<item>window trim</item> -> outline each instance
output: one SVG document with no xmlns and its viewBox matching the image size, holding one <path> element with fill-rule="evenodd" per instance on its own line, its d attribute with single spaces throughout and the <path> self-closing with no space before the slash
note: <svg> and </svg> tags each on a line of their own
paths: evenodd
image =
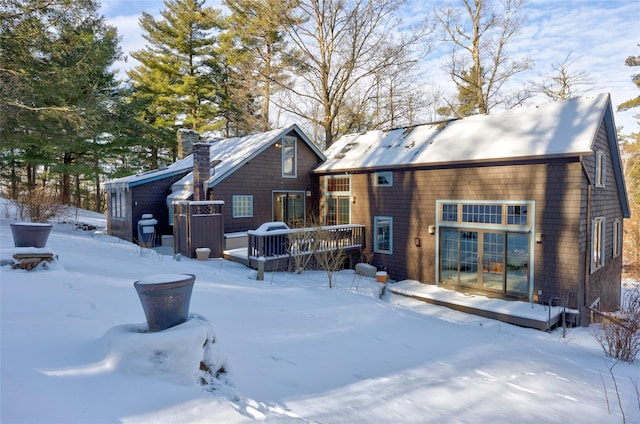
<svg viewBox="0 0 640 424">
<path fill-rule="evenodd" d="M 391 255 L 393 254 L 393 217 L 389 216 L 373 216 L 373 241 L 374 253 L 388 254 Z M 378 221 L 383 221 L 381 220 L 389 221 L 389 249 L 380 249 L 378 245 Z"/>
<path fill-rule="evenodd" d="M 254 217 L 254 195 L 232 195 L 232 218 L 250 218 Z M 248 214 L 239 214 L 238 211 L 242 207 L 248 208 Z M 248 206 L 243 206 L 237 204 L 242 200 L 248 200 Z"/>
<path fill-rule="evenodd" d="M 597 150 L 595 157 L 595 186 L 599 188 L 604 188 L 606 185 L 606 155 L 602 150 Z"/>
<path fill-rule="evenodd" d="M 380 172 L 375 172 L 373 175 L 373 183 L 374 187 L 393 187 L 393 171 L 382 171 Z M 387 182 L 385 183 L 380 183 L 379 178 L 381 177 L 387 177 Z"/>
<path fill-rule="evenodd" d="M 500 230 L 511 229 L 515 231 L 528 231 L 533 227 L 534 217 L 534 201 L 528 200 L 516 200 L 512 201 L 498 200 L 436 200 L 436 210 L 437 226 L 459 227 L 472 228 L 492 228 Z M 464 221 L 464 206 L 497 206 L 501 207 L 501 222 L 499 223 Z M 516 206 L 523 206 L 527 208 L 527 220 L 525 224 L 520 223 L 514 224 L 509 224 L 509 208 Z M 455 205 L 456 221 L 445 219 L 453 214 L 444 214 L 443 209 L 444 205 Z M 512 215 L 516 217 L 521 215 Z"/>
<path fill-rule="evenodd" d="M 282 139 L 282 157 L 281 161 L 282 169 L 281 168 L 283 178 L 297 178 L 297 141 L 298 141 L 296 137 L 284 136 Z M 293 148 L 293 154 L 292 173 L 285 173 L 285 163 L 287 159 L 286 152 L 288 148 Z M 290 142 L 293 144 L 290 147 L 286 145 Z"/>
<path fill-rule="evenodd" d="M 622 249 L 622 238 L 623 240 L 622 231 L 622 223 L 621 219 L 615 219 L 613 223 L 612 238 L 612 247 L 613 251 L 612 253 L 612 257 L 615 258 L 621 255 Z"/>
<path fill-rule="evenodd" d="M 110 191 L 110 204 L 109 211 L 111 220 L 125 220 L 127 217 L 127 210 L 126 206 L 127 202 L 127 194 L 126 190 L 117 189 Z"/>
<path fill-rule="evenodd" d="M 606 217 L 597 217 L 592 219 L 591 226 L 591 237 L 590 258 L 591 256 L 590 265 L 590 273 L 592 274 L 605 266 L 606 260 L 605 251 L 606 243 L 605 245 L 606 235 Z M 599 247 L 595 245 L 599 243 Z"/>
<path fill-rule="evenodd" d="M 336 222 L 340 222 L 339 217 L 339 207 L 340 199 L 347 198 L 348 208 L 349 206 L 348 217 L 348 222 L 343 224 L 350 224 L 352 216 L 351 187 L 352 184 L 351 175 L 329 175 L 324 178 L 323 184 L 324 186 L 324 203 L 323 212 L 325 225 L 330 225 L 329 206 L 330 199 L 335 199 L 336 203 Z M 334 191 L 329 191 L 329 182 L 334 179 L 345 179 L 348 183 L 348 190 Z"/>
</svg>

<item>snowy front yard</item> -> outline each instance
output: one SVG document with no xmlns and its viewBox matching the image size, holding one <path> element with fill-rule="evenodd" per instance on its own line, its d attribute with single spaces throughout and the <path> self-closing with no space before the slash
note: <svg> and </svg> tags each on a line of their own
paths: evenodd
<svg viewBox="0 0 640 424">
<path fill-rule="evenodd" d="M 328 288 L 326 273 L 267 273 L 263 282 L 252 279 L 254 272 L 239 264 L 221 260 L 198 261 L 185 258 L 179 261 L 102 234 L 78 230 L 72 224 L 55 224 L 46 248 L 60 258 L 47 269 L 28 271 L 1 266 L 1 423 L 64 423 L 123 422 L 238 423 L 259 420 L 274 423 L 507 423 L 562 423 L 570 421 L 590 423 L 617 423 L 626 422 L 640 422 L 640 364 L 621 364 L 613 366 L 591 334 L 595 327 L 571 329 L 563 339 L 561 329 L 550 334 L 473 316 L 389 294 L 377 298 L 381 285 L 372 280 L 360 281 L 357 290 L 352 287 L 353 271 L 339 272 L 334 290 Z M 162 366 L 123 366 L 112 359 L 128 348 L 113 341 L 120 328 L 141 325 L 146 320 L 132 283 L 148 274 L 189 273 L 197 275 L 190 310 L 212 325 L 220 358 L 228 371 L 213 387 L 175 381 Z M 10 258 L 14 250 L 8 219 L 0 219 L 0 259 Z M 176 336 L 175 349 L 185 348 L 184 339 Z M 180 331 L 194 331 L 192 319 Z"/>
</svg>

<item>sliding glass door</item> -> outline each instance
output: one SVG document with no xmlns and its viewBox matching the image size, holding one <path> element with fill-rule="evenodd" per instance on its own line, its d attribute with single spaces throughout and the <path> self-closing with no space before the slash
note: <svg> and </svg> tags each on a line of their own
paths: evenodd
<svg viewBox="0 0 640 424">
<path fill-rule="evenodd" d="M 489 231 L 448 228 L 440 228 L 440 275 L 442 281 L 464 285 L 482 290 L 514 295 L 519 297 L 528 295 L 529 233 L 515 233 L 500 231 Z"/>
</svg>

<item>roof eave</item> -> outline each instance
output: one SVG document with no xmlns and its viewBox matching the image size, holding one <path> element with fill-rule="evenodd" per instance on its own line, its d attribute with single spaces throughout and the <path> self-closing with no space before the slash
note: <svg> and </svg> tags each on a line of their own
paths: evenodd
<svg viewBox="0 0 640 424">
<path fill-rule="evenodd" d="M 522 156 L 516 157 L 506 157 L 458 161 L 426 162 L 399 164 L 395 164 L 366 167 L 337 168 L 327 169 L 316 169 L 311 172 L 318 174 L 333 174 L 346 173 L 369 172 L 411 170 L 429 168 L 450 168 L 470 165 L 468 166 L 480 165 L 489 166 L 493 164 L 498 164 L 502 165 L 517 162 L 515 163 L 538 161 L 542 161 L 556 159 L 578 158 L 584 155 L 592 155 L 594 151 L 586 151 L 582 152 L 574 152 L 558 154 Z"/>
</svg>

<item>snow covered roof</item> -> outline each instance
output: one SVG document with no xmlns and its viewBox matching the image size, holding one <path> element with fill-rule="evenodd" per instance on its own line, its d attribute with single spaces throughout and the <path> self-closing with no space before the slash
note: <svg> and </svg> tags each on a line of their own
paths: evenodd
<svg viewBox="0 0 640 424">
<path fill-rule="evenodd" d="M 342 136 L 325 152 L 327 160 L 316 168 L 316 172 L 341 172 L 353 170 L 384 168 L 395 168 L 418 165 L 461 163 L 522 159 L 538 157 L 554 157 L 585 154 L 593 154 L 592 146 L 599 126 L 606 112 L 612 114 L 609 94 L 601 94 L 594 97 L 586 97 L 550 103 L 528 108 L 520 108 L 483 115 L 477 115 L 440 123 L 427 124 L 384 131 L 380 130 Z"/>
<path fill-rule="evenodd" d="M 203 140 L 210 143 L 210 156 L 212 161 L 216 161 L 215 172 L 209 181 L 209 185 L 213 186 L 230 174 L 243 164 L 263 151 L 275 141 L 295 129 L 298 134 L 316 153 L 323 161 L 326 157 L 295 123 L 285 127 L 269 131 L 241 137 L 237 137 L 218 140 Z M 118 187 L 127 188 L 180 174 L 186 172 L 190 173 L 174 184 L 174 191 L 184 189 L 192 190 L 193 153 L 183 159 L 163 168 L 112 180 L 102 184 L 106 188 L 114 188 Z"/>
<path fill-rule="evenodd" d="M 121 188 L 125 189 L 150 182 L 187 172 L 193 168 L 193 157 L 190 155 L 185 158 L 177 161 L 165 167 L 116 179 L 111 180 L 103 183 L 103 187 L 107 189 L 114 188 Z"/>
<path fill-rule="evenodd" d="M 210 155 L 211 161 L 217 162 L 212 170 L 213 174 L 208 181 L 208 186 L 213 187 L 248 161 L 261 153 L 282 137 L 295 130 L 302 140 L 306 142 L 323 161 L 326 157 L 319 149 L 304 133 L 295 123 L 285 127 L 269 131 L 241 137 L 228 138 L 210 143 Z M 192 189 L 193 174 L 189 173 L 171 187 L 173 191 L 183 189 Z"/>
</svg>

